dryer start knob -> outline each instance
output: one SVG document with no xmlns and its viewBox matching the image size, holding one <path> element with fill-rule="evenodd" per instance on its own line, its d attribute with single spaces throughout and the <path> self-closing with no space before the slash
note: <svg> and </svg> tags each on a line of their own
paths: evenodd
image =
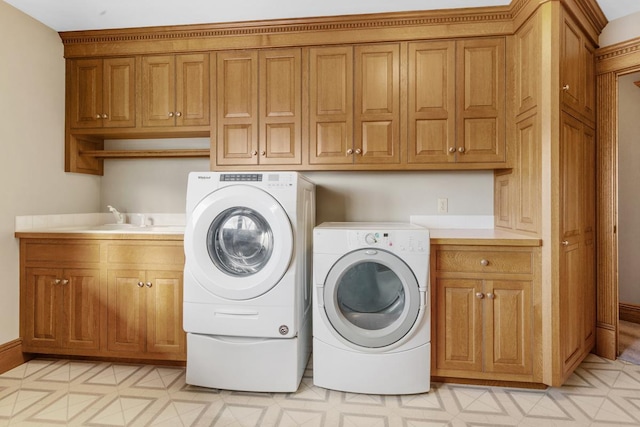
<svg viewBox="0 0 640 427">
<path fill-rule="evenodd" d="M 279 328 L 279 333 L 282 335 L 287 335 L 289 331 L 289 330 L 288 326 L 284 325 L 281 325 Z"/>
<path fill-rule="evenodd" d="M 365 242 L 368 244 L 373 244 L 377 243 L 377 239 L 375 235 L 373 233 L 369 233 L 365 235 Z"/>
</svg>

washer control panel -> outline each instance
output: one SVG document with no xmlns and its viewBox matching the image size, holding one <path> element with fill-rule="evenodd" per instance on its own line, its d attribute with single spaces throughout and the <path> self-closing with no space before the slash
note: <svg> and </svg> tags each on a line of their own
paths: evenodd
<svg viewBox="0 0 640 427">
<path fill-rule="evenodd" d="M 348 236 L 348 245 L 350 249 L 354 249 L 366 247 L 372 247 L 390 250 L 397 252 L 428 252 L 429 246 L 429 240 L 428 233 L 418 233 L 408 230 L 351 230 Z"/>
</svg>

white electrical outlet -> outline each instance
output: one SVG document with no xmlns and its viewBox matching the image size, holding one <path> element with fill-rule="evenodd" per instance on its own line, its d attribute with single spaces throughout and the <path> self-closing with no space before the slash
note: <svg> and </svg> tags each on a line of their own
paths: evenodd
<svg viewBox="0 0 640 427">
<path fill-rule="evenodd" d="M 447 213 L 448 211 L 448 199 L 446 198 L 438 198 L 437 212 L 440 213 Z"/>
</svg>

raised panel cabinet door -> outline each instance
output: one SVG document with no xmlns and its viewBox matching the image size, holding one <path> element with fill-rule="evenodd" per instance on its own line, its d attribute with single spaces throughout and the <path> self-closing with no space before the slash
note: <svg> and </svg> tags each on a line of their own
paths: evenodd
<svg viewBox="0 0 640 427">
<path fill-rule="evenodd" d="M 100 343 L 100 271 L 93 269 L 65 269 L 62 276 L 63 280 L 64 300 L 64 321 L 65 333 L 63 334 L 65 348 L 99 349 Z"/>
<path fill-rule="evenodd" d="M 516 168 L 514 168 L 516 177 L 515 208 L 516 217 L 514 226 L 518 230 L 536 233 L 541 231 L 540 210 L 542 199 L 540 187 L 542 166 L 541 151 L 538 134 L 539 132 L 538 115 L 533 115 L 521 121 L 516 124 L 515 147 L 515 158 Z"/>
<path fill-rule="evenodd" d="M 144 271 L 132 270 L 109 270 L 107 275 L 108 279 L 107 288 L 107 351 L 135 352 L 140 353 L 144 351 L 146 342 L 145 336 L 146 320 L 146 293 L 147 289 L 145 285 L 146 277 Z"/>
<path fill-rule="evenodd" d="M 146 56 L 142 58 L 142 68 L 141 72 L 142 76 L 142 125 L 145 127 L 170 127 L 175 126 L 175 110 L 176 102 L 175 79 L 175 57 L 172 55 L 164 55 L 162 56 Z"/>
<path fill-rule="evenodd" d="M 102 123 L 104 127 L 135 127 L 135 58 L 115 58 L 103 60 L 103 118 Z"/>
<path fill-rule="evenodd" d="M 147 271 L 147 280 L 145 284 L 146 304 L 146 352 L 151 353 L 165 353 L 181 355 L 186 355 L 186 337 L 182 325 L 182 305 L 183 301 L 182 294 L 183 283 L 181 271 Z"/>
<path fill-rule="evenodd" d="M 177 126 L 204 126 L 209 125 L 210 119 L 210 71 L 209 54 L 176 55 L 176 103 L 174 112 Z"/>
<path fill-rule="evenodd" d="M 67 71 L 68 103 L 70 104 L 69 112 L 70 128 L 102 128 L 103 101 L 103 62 L 99 59 L 77 59 L 66 62 L 71 69 Z"/>
<path fill-rule="evenodd" d="M 577 111 L 581 111 L 584 87 L 583 77 L 585 62 L 583 56 L 583 45 L 580 31 L 576 25 L 565 14 L 563 22 L 561 36 L 560 71 L 561 99 L 564 105 Z"/>
<path fill-rule="evenodd" d="M 561 241 L 556 243 L 559 247 L 559 316 L 558 323 L 562 374 L 572 371 L 576 363 L 581 359 L 583 347 L 585 298 L 584 273 L 584 240 L 582 220 L 584 206 L 584 161 L 583 130 L 581 122 L 562 112 L 561 125 L 559 171 L 559 185 L 560 235 Z"/>
<path fill-rule="evenodd" d="M 506 115 L 505 105 L 506 87 L 505 38 L 490 38 L 486 39 L 466 40 L 457 42 L 457 64 L 456 68 L 457 92 L 457 117 L 456 144 L 457 150 L 456 161 L 466 163 L 492 163 L 505 161 L 506 141 L 505 137 Z"/>
<path fill-rule="evenodd" d="M 217 102 L 216 161 L 218 165 L 258 165 L 258 55 L 257 51 L 235 51 L 233 52 L 218 52 L 217 57 Z"/>
<path fill-rule="evenodd" d="M 517 116 L 535 107 L 539 104 L 539 77 L 542 72 L 542 67 L 541 62 L 542 58 L 540 44 L 540 27 L 538 14 L 534 14 L 514 35 L 516 52 L 515 57 L 515 80 Z"/>
<path fill-rule="evenodd" d="M 327 47 L 310 48 L 309 53 L 310 62 L 309 69 L 309 164 L 349 164 L 353 162 L 353 48 L 349 46 Z"/>
<path fill-rule="evenodd" d="M 25 282 L 26 286 L 24 290 L 23 303 L 21 308 L 22 330 L 21 334 L 26 348 L 30 346 L 47 347 L 59 347 L 62 342 L 62 321 L 63 289 L 61 283 L 62 271 L 58 269 L 42 268 L 27 268 Z"/>
<path fill-rule="evenodd" d="M 392 164 L 400 162 L 400 51 L 399 44 L 356 46 L 355 51 L 354 140 L 354 163 L 359 164 Z"/>
<path fill-rule="evenodd" d="M 482 351 L 483 334 L 482 315 L 482 299 L 477 298 L 477 294 L 482 292 L 482 281 L 470 279 L 454 279 L 436 278 L 437 303 L 432 309 L 436 312 L 436 369 L 441 370 L 449 370 L 482 372 L 483 368 Z"/>
<path fill-rule="evenodd" d="M 455 161 L 455 41 L 409 43 L 408 74 L 408 163 L 445 163 Z"/>
<path fill-rule="evenodd" d="M 531 374 L 533 370 L 533 346 L 532 327 L 533 323 L 532 286 L 532 281 L 518 281 L 494 280 L 485 282 L 484 315 L 485 327 L 484 331 L 485 343 L 484 353 L 485 363 L 484 368 L 486 372 L 492 372 L 510 374 Z"/>
<path fill-rule="evenodd" d="M 259 53 L 259 113 L 260 119 L 259 142 L 260 151 L 259 156 L 259 164 L 301 164 L 301 150 L 301 49 L 283 49 L 281 50 L 264 50 Z"/>
</svg>

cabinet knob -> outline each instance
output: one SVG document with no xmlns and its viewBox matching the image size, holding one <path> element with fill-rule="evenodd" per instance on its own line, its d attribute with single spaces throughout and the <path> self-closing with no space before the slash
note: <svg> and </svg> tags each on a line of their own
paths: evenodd
<svg viewBox="0 0 640 427">
<path fill-rule="evenodd" d="M 140 281 L 137 283 L 138 287 L 142 287 L 144 286 L 144 282 Z"/>
<path fill-rule="evenodd" d="M 182 115 L 182 113 L 180 112 L 175 112 L 175 116 L 177 117 L 181 117 Z"/>
<path fill-rule="evenodd" d="M 569 84 L 565 84 L 564 86 L 563 84 L 562 90 L 564 91 L 568 91 L 570 88 Z"/>
<path fill-rule="evenodd" d="M 102 119 L 108 119 L 108 115 L 105 113 L 102 114 Z"/>
<path fill-rule="evenodd" d="M 481 265 L 483 266 L 487 266 L 489 265 L 489 261 L 486 259 L 482 259 L 480 262 Z"/>
<path fill-rule="evenodd" d="M 459 147 L 458 150 L 459 153 L 463 153 L 465 152 L 465 148 L 463 147 Z"/>
<path fill-rule="evenodd" d="M 258 154 L 257 150 L 253 150 L 251 153 L 252 156 L 256 156 Z"/>
<path fill-rule="evenodd" d="M 349 148 L 347 151 L 347 155 L 352 155 L 354 151 L 352 150 L 354 149 Z"/>
<path fill-rule="evenodd" d="M 449 153 L 454 153 L 456 152 L 456 148 L 455 147 L 451 147 L 448 149 Z"/>
<path fill-rule="evenodd" d="M 151 288 L 152 286 L 152 282 L 146 282 L 146 287 Z"/>
<path fill-rule="evenodd" d="M 67 285 L 69 282 L 69 280 L 67 279 L 62 279 L 61 282 L 62 285 Z"/>
<path fill-rule="evenodd" d="M 174 117 L 174 113 L 172 112 L 168 112 L 168 117 Z"/>
<path fill-rule="evenodd" d="M 55 285 L 59 285 L 61 283 L 61 279 L 57 279 L 57 278 L 55 279 L 51 282 Z"/>
<path fill-rule="evenodd" d="M 96 117 L 96 119 L 101 119 L 102 118 L 101 114 L 97 114 Z"/>
<path fill-rule="evenodd" d="M 495 299 L 495 294 L 490 292 L 491 293 L 487 293 L 487 298 L 492 299 L 492 300 Z"/>
<path fill-rule="evenodd" d="M 261 156 L 266 156 L 266 151 L 262 150 L 264 151 L 261 151 Z"/>
<path fill-rule="evenodd" d="M 484 298 L 484 294 L 482 292 L 478 292 L 474 295 L 479 299 L 483 299 Z"/>
<path fill-rule="evenodd" d="M 358 155 L 362 154 L 362 150 L 359 148 L 355 150 L 355 154 L 359 154 Z"/>
<path fill-rule="evenodd" d="M 569 241 L 565 240 L 564 240 L 560 243 L 564 246 L 568 246 L 569 245 Z"/>
</svg>

